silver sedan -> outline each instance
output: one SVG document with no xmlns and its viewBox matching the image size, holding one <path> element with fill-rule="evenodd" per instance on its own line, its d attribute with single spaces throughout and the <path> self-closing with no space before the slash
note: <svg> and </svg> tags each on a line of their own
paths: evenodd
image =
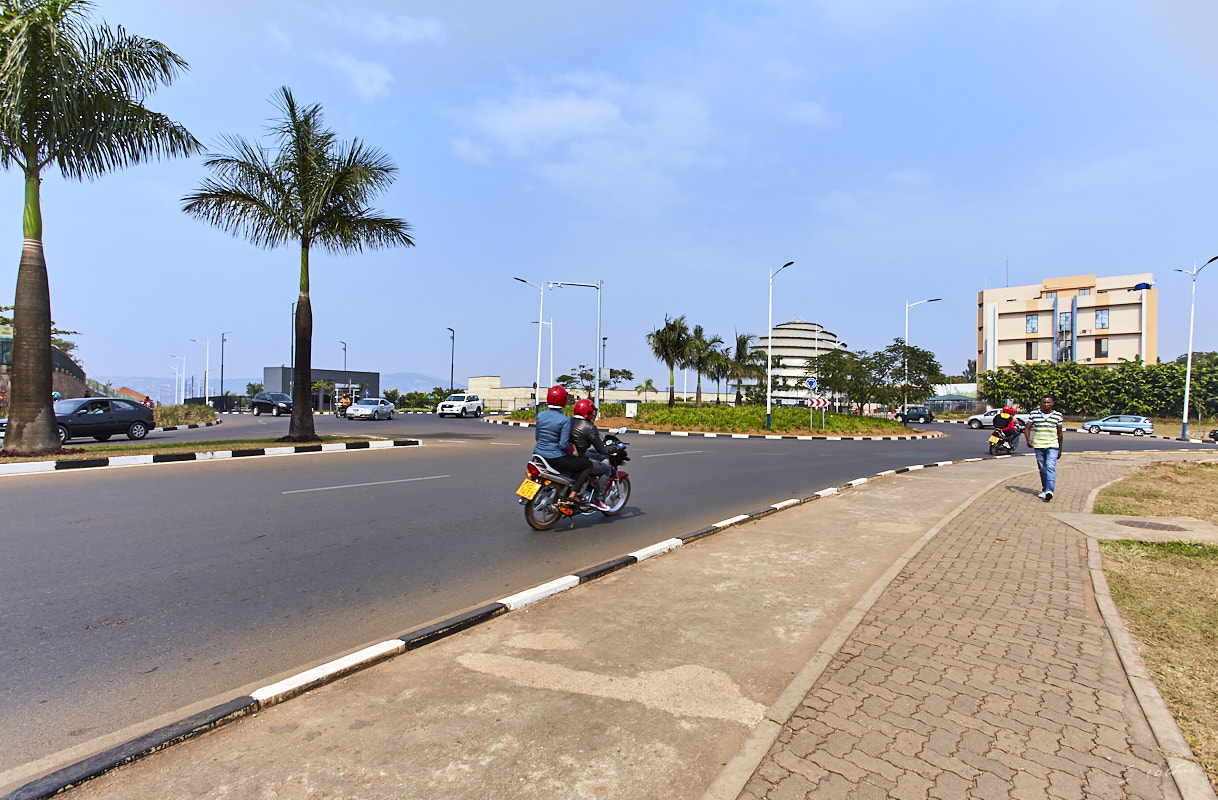
<svg viewBox="0 0 1218 800">
<path fill-rule="evenodd" d="M 347 408 L 346 415 L 347 419 L 393 419 L 394 405 L 384 398 L 374 397 L 368 397 L 361 400 Z"/>
</svg>

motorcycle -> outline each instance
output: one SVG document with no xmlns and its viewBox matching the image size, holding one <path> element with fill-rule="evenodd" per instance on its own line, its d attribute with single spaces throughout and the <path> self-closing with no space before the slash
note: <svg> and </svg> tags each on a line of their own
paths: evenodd
<svg viewBox="0 0 1218 800">
<path fill-rule="evenodd" d="M 1018 428 L 1013 436 L 1009 438 L 1005 437 L 1002 431 L 994 430 L 991 434 L 988 441 L 989 449 L 989 454 L 993 456 L 1002 455 L 1010 455 L 1014 454 L 1018 446 L 1019 441 L 1022 437 L 1022 428 Z"/>
<path fill-rule="evenodd" d="M 590 479 L 582 492 L 578 503 L 567 500 L 573 476 L 560 472 L 549 464 L 544 457 L 534 454 L 526 465 L 526 477 L 516 492 L 527 522 L 534 530 L 549 530 L 562 518 L 593 511 L 591 504 L 597 476 Z M 629 475 L 620 469 L 622 463 L 629 460 L 626 444 L 617 437 L 628 429 L 621 427 L 603 438 L 611 451 L 609 455 L 610 471 L 603 501 L 609 510 L 600 512 L 606 516 L 614 516 L 620 513 L 629 499 L 631 488 Z"/>
</svg>

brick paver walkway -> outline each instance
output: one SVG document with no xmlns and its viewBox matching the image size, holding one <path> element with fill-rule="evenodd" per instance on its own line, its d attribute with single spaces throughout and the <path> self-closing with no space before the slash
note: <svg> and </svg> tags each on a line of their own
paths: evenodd
<svg viewBox="0 0 1218 800">
<path fill-rule="evenodd" d="M 1047 515 L 1049 510 L 1082 511 L 1088 492 L 1123 473 L 1118 467 L 1067 457 L 1059 468 L 1058 493 L 1050 505 L 1036 499 L 1039 483 L 1035 473 L 1009 481 L 974 503 L 939 533 L 891 584 L 812 689 L 740 795 L 748 800 L 806 798 L 1165 798 L 1180 797 L 1127 681 L 1092 595 L 1084 536 Z"/>
</svg>

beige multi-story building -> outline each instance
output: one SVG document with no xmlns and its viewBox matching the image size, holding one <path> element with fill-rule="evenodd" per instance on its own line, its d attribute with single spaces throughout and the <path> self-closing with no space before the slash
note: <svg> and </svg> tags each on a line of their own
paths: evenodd
<svg viewBox="0 0 1218 800">
<path fill-rule="evenodd" d="M 1007 368 L 1012 365 L 1045 361 L 1053 363 L 1075 362 L 1104 367 L 1139 357 L 1148 364 L 1157 362 L 1157 290 L 1151 288 L 1154 280 L 1152 272 L 1108 277 L 1085 275 L 1045 279 L 1041 284 L 984 290 L 978 294 L 978 372 Z"/>
<path fill-rule="evenodd" d="M 770 346 L 770 335 L 773 339 L 772 353 L 775 358 L 781 357 L 781 366 L 773 370 L 773 375 L 781 379 L 790 389 L 773 391 L 774 400 L 804 400 L 814 396 L 818 397 L 822 394 L 819 390 L 811 392 L 805 385 L 808 364 L 811 359 L 834 350 L 847 350 L 847 343 L 839 340 L 835 334 L 826 330 L 819 324 L 798 319 L 775 326 L 769 335 L 760 335 L 751 349 L 764 355 Z"/>
</svg>

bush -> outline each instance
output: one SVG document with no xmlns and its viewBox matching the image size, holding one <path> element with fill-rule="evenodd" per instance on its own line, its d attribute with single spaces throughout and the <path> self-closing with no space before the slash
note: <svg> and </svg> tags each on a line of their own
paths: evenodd
<svg viewBox="0 0 1218 800">
<path fill-rule="evenodd" d="M 187 405 L 159 406 L 155 408 L 155 424 L 159 427 L 167 427 L 214 422 L 218 416 L 216 410 L 210 406 L 194 404 Z"/>
</svg>

